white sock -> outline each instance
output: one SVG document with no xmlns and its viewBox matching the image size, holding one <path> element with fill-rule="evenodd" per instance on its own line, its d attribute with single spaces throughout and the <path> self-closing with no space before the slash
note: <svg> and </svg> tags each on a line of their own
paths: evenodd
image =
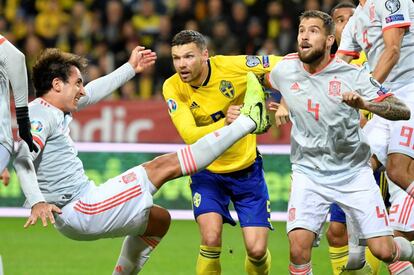
<svg viewBox="0 0 414 275">
<path fill-rule="evenodd" d="M 1 255 L 0 256 L 0 275 L 1 275 L 5 274 L 3 272 L 3 265 Z"/>
<path fill-rule="evenodd" d="M 414 253 L 413 245 L 406 239 L 402 237 L 395 237 L 394 240 L 395 245 L 396 249 L 396 254 L 393 262 L 400 261 L 407 261 L 414 262 L 413 251 Z"/>
<path fill-rule="evenodd" d="M 358 235 L 356 228 L 355 230 L 354 224 L 352 218 L 347 218 L 346 222 L 348 231 L 348 245 L 349 255 L 346 267 L 347 270 L 356 270 L 360 269 L 364 267 L 366 261 L 365 258 L 365 247 L 359 245 L 359 233 Z"/>
<path fill-rule="evenodd" d="M 398 261 L 388 265 L 388 269 L 391 275 L 414 275 L 414 270 L 413 266 L 410 262 L 406 261 Z"/>
<path fill-rule="evenodd" d="M 356 270 L 360 269 L 364 266 L 366 261 L 365 258 L 365 248 L 366 247 L 357 245 L 357 246 L 351 244 L 353 243 L 349 242 L 349 255 L 346 267 L 347 270 Z"/>
<path fill-rule="evenodd" d="M 149 255 L 153 249 L 157 246 L 161 239 L 162 238 L 157 237 L 137 236 L 127 236 L 124 240 L 120 255 L 114 270 L 113 275 L 117 275 L 136 274 L 141 270 L 143 266 L 149 258 Z"/>
<path fill-rule="evenodd" d="M 300 265 L 298 265 L 291 263 L 289 265 L 289 274 L 292 275 L 312 275 L 312 269 L 311 262 L 308 263 Z"/>
<path fill-rule="evenodd" d="M 227 126 L 225 126 L 207 135 L 200 139 L 195 143 L 177 151 L 177 153 L 183 175 L 188 175 L 193 174 L 200 170 L 205 168 L 236 142 L 254 130 L 256 126 L 253 120 L 246 116 L 240 115 L 234 122 Z"/>
</svg>

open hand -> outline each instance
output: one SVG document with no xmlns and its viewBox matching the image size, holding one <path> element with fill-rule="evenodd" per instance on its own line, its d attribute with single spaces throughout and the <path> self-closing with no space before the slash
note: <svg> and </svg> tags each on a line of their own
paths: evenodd
<svg viewBox="0 0 414 275">
<path fill-rule="evenodd" d="M 268 106 L 269 110 L 271 111 L 275 111 L 275 122 L 277 127 L 279 127 L 289 122 L 290 121 L 289 116 L 289 112 L 285 107 L 283 104 L 280 104 L 276 102 L 270 102 Z"/>
<path fill-rule="evenodd" d="M 154 64 L 157 57 L 155 52 L 154 52 L 150 49 L 145 49 L 145 47 L 140 46 L 136 46 L 132 52 L 128 62 L 132 65 L 136 73 L 140 73 L 146 69 Z"/>
<path fill-rule="evenodd" d="M 4 186 L 8 186 L 10 179 L 10 174 L 7 168 L 6 167 L 0 175 L 0 180 L 2 180 Z"/>
<path fill-rule="evenodd" d="M 55 218 L 54 220 L 53 212 L 60 214 L 62 213 L 60 209 L 55 205 L 44 202 L 39 202 L 32 207 L 30 216 L 27 220 L 24 226 L 24 228 L 28 228 L 29 226 L 34 225 L 36 224 L 38 219 L 40 218 L 44 227 L 48 225 L 47 219 L 49 219 L 50 223 L 53 224 L 55 223 Z"/>
<path fill-rule="evenodd" d="M 240 110 L 242 106 L 243 105 L 230 105 L 227 111 L 227 112 L 225 120 L 226 125 L 228 125 L 232 123 L 233 121 L 237 119 L 237 118 L 240 114 Z"/>
</svg>

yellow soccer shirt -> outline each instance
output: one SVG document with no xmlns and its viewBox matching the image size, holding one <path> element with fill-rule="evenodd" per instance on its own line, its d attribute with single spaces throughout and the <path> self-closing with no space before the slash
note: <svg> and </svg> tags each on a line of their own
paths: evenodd
<svg viewBox="0 0 414 275">
<path fill-rule="evenodd" d="M 226 112 L 230 105 L 239 105 L 243 103 L 246 87 L 246 75 L 248 71 L 252 71 L 257 75 L 262 75 L 270 71 L 282 57 L 276 56 L 222 56 L 218 56 L 210 57 L 208 62 L 209 70 L 209 74 L 205 82 L 199 87 L 193 87 L 187 83 L 182 82 L 177 73 L 165 81 L 163 87 L 163 96 L 167 102 L 171 118 L 180 135 L 186 144 L 192 144 L 200 138 L 224 126 Z M 216 173 L 227 173 L 237 171 L 245 168 L 249 166 L 255 161 L 256 155 L 256 136 L 250 134 L 237 142 L 207 168 L 209 171 Z"/>
</svg>

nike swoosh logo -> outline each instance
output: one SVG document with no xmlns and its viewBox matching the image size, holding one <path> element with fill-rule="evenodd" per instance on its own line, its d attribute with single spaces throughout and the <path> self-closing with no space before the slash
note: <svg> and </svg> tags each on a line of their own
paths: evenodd
<svg viewBox="0 0 414 275">
<path fill-rule="evenodd" d="M 259 109 L 260 117 L 260 126 L 262 123 L 263 107 L 263 104 L 261 102 L 257 102 L 255 106 L 256 108 L 256 105 Z M 255 125 L 258 127 L 259 127 L 259 125 Z"/>
</svg>

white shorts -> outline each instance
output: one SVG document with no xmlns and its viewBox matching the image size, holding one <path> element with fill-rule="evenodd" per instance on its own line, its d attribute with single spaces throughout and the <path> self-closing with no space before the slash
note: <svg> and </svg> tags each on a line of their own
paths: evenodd
<svg viewBox="0 0 414 275">
<path fill-rule="evenodd" d="M 411 118 L 408 120 L 394 121 L 390 121 L 376 115 L 369 121 L 367 123 L 363 129 L 363 131 L 369 142 L 372 153 L 376 155 L 378 159 L 384 166 L 386 165 L 387 155 L 393 153 L 400 153 L 408 156 L 414 159 L 414 99 L 407 100 L 403 97 L 400 99 L 411 109 Z M 414 93 L 414 82 L 401 88 L 395 92 L 396 95 L 401 94 Z"/>
<path fill-rule="evenodd" d="M 112 179 L 98 186 L 91 183 L 91 187 L 76 200 L 69 203 L 62 208 L 62 214 L 58 215 L 55 214 L 56 221 L 55 226 L 61 233 L 69 238 L 77 240 L 93 240 L 103 238 L 110 238 L 131 235 L 140 235 L 144 233 L 146 229 L 148 221 L 149 211 L 153 204 L 153 200 L 148 187 L 151 183 L 148 178 L 145 169 L 141 166 L 137 166 Z"/>
<path fill-rule="evenodd" d="M 7 166 L 9 162 L 10 158 L 10 153 L 1 143 L 0 146 L 0 175 Z"/>
<path fill-rule="evenodd" d="M 395 230 L 405 232 L 409 232 L 414 231 L 414 198 L 409 195 L 403 190 L 396 186 L 393 188 L 399 188 L 398 192 L 393 192 L 391 199 L 392 204 L 389 210 L 389 218 L 391 227 Z M 389 182 L 390 185 L 394 183 Z"/>
<path fill-rule="evenodd" d="M 342 208 L 346 215 L 346 219 L 354 221 L 355 225 L 355 229 L 358 234 L 360 239 L 366 239 L 379 236 L 393 235 L 393 231 L 389 225 L 388 217 L 384 203 L 372 172 L 371 168 L 367 166 L 361 169 L 360 171 L 354 178 L 347 182 L 340 183 L 336 185 L 325 185 L 317 184 L 304 174 L 294 171 L 292 175 L 292 180 L 291 193 L 288 205 L 288 212 L 287 233 L 296 228 L 303 228 L 312 231 L 318 236 L 326 219 L 331 204 L 335 202 Z"/>
</svg>

